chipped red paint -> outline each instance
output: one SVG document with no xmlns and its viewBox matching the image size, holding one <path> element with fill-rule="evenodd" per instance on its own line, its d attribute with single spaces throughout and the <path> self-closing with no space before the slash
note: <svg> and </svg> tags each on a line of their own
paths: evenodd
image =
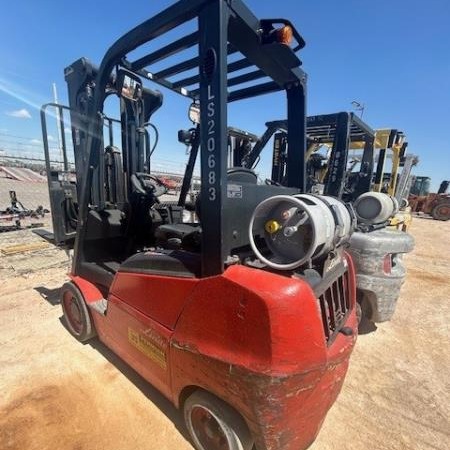
<svg viewBox="0 0 450 450">
<path fill-rule="evenodd" d="M 340 391 L 347 369 L 350 355 L 356 339 L 357 325 L 355 310 L 355 275 L 351 260 L 348 256 L 352 310 L 345 325 L 353 330 L 353 336 L 338 335 L 331 345 L 327 346 L 315 294 L 305 281 L 239 265 L 229 267 L 222 276 L 200 279 L 170 278 L 150 275 L 117 273 L 111 289 L 106 317 L 92 311 L 99 338 L 178 406 L 184 388 L 194 386 L 207 390 L 227 402 L 243 415 L 255 438 L 258 450 L 305 450 L 314 440 L 327 413 Z M 135 333 L 140 333 L 158 353 L 159 366 L 153 359 L 130 343 L 129 328 Z M 74 281 L 86 297 L 87 302 L 94 301 L 99 292 L 88 283 L 75 277 Z M 167 364 L 161 364 L 162 356 Z"/>
</svg>

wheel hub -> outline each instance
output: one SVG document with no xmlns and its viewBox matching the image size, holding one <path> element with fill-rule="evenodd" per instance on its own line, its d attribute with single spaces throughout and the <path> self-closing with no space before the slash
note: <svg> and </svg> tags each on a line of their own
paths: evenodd
<svg viewBox="0 0 450 450">
<path fill-rule="evenodd" d="M 191 416 L 192 426 L 199 441 L 203 448 L 207 450 L 229 450 L 230 448 L 228 440 L 223 429 L 215 417 L 206 409 L 200 406 L 197 406 L 192 409 Z"/>
<path fill-rule="evenodd" d="M 65 310 L 67 313 L 67 318 L 75 332 L 81 333 L 82 325 L 82 318 L 80 309 L 75 299 L 70 293 L 66 293 L 64 297 L 64 302 Z"/>
</svg>

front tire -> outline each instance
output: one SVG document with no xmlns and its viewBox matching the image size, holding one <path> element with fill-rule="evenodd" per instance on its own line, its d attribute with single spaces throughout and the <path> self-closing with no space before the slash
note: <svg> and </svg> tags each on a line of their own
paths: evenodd
<svg viewBox="0 0 450 450">
<path fill-rule="evenodd" d="M 449 201 L 445 201 L 437 204 L 433 209 L 431 213 L 433 219 L 443 221 L 448 221 L 450 218 L 450 203 Z"/>
<path fill-rule="evenodd" d="M 251 450 L 253 442 L 250 432 L 245 422 L 241 416 L 227 404 L 206 391 L 198 390 L 191 395 L 185 402 L 183 406 L 184 418 L 187 429 L 197 450 Z"/>
<path fill-rule="evenodd" d="M 88 308 L 80 291 L 72 282 L 69 282 L 64 284 L 61 290 L 61 303 L 66 325 L 69 331 L 75 338 L 81 342 L 86 342 L 95 336 L 96 334 Z"/>
</svg>

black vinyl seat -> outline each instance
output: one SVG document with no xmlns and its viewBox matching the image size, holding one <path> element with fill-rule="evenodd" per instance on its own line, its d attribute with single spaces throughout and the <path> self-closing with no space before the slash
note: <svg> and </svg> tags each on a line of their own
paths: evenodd
<svg viewBox="0 0 450 450">
<path fill-rule="evenodd" d="M 232 167 L 227 170 L 227 178 L 228 182 L 238 182 L 253 184 L 257 184 L 257 176 L 255 172 L 251 169 L 242 167 Z"/>
<path fill-rule="evenodd" d="M 185 238 L 189 235 L 200 231 L 200 224 L 195 224 L 179 223 L 177 224 L 165 224 L 158 227 L 155 231 L 156 244 L 164 248 L 173 249 L 178 249 L 182 247 L 182 243 Z"/>
<path fill-rule="evenodd" d="M 155 232 L 155 236 L 158 240 L 163 241 L 167 241 L 168 239 L 177 238 L 181 239 L 188 234 L 195 231 L 199 228 L 199 224 L 178 223 L 176 224 L 165 224 L 161 225 L 157 228 Z"/>
</svg>

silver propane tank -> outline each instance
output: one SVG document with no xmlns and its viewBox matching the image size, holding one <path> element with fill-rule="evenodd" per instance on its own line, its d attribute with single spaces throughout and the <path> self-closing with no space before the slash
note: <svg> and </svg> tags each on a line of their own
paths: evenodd
<svg viewBox="0 0 450 450">
<path fill-rule="evenodd" d="M 370 225 L 381 224 L 387 221 L 399 211 L 399 202 L 393 197 L 384 193 L 372 192 L 367 192 L 358 197 L 354 203 L 354 208 L 358 221 L 358 222 Z"/>
<path fill-rule="evenodd" d="M 282 195 L 271 197 L 261 202 L 256 208 L 250 220 L 249 231 L 250 244 L 257 257 L 266 265 L 277 270 L 292 270 L 312 260 L 327 254 L 331 249 L 341 245 L 349 239 L 352 231 L 352 217 L 344 203 L 332 197 L 302 194 L 292 196 Z"/>
</svg>

